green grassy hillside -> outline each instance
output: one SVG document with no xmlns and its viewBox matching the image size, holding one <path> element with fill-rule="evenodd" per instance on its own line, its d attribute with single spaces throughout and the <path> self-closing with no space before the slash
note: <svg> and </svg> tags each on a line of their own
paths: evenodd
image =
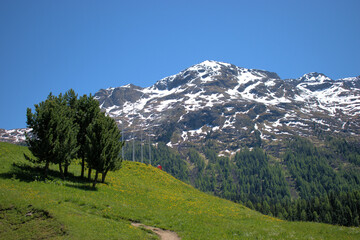
<svg viewBox="0 0 360 240">
<path fill-rule="evenodd" d="M 49 179 L 42 180 L 38 169 L 26 161 L 23 156 L 24 152 L 29 154 L 27 148 L 0 142 L 0 239 L 154 239 L 158 237 L 147 230 L 131 226 L 131 222 L 140 222 L 144 224 L 174 231 L 183 239 L 360 239 L 360 229 L 334 226 L 324 224 L 301 222 L 286 222 L 258 213 L 238 204 L 203 193 L 184 183 L 177 180 L 165 172 L 141 163 L 124 162 L 123 167 L 119 172 L 109 173 L 106 184 L 99 184 L 95 191 L 89 184 L 78 178 L 80 168 L 73 166 L 70 170 L 74 175 L 66 181 L 60 180 L 57 175 L 56 171 L 51 172 Z"/>
</svg>

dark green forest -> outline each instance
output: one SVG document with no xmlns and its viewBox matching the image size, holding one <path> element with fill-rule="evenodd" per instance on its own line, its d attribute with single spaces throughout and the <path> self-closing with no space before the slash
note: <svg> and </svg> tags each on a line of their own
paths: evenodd
<svg viewBox="0 0 360 240">
<path fill-rule="evenodd" d="M 259 147 L 251 148 L 245 148 L 238 152 L 231 158 L 219 155 L 214 149 L 211 142 L 203 145 L 200 149 L 195 146 L 182 149 L 181 153 L 161 143 L 151 145 L 152 165 L 162 164 L 164 170 L 181 180 L 188 183 L 205 192 L 243 204 L 252 209 L 283 219 L 295 221 L 309 221 L 322 222 L 347 226 L 359 226 L 360 200 L 360 167 L 359 163 L 360 155 L 360 146 L 355 142 L 351 142 L 344 139 L 328 138 L 321 144 L 315 144 L 304 138 L 297 137 L 289 140 L 284 153 L 279 158 L 275 158 Z M 149 163 L 149 145 L 143 144 L 142 162 Z M 126 159 L 132 160 L 132 142 L 128 142 L 124 148 Z M 135 161 L 141 161 L 141 143 L 135 142 Z"/>
</svg>

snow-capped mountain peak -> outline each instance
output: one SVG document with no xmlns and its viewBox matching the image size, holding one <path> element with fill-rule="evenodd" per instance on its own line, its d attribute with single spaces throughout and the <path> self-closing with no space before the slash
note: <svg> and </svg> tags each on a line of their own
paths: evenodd
<svg viewBox="0 0 360 240">
<path fill-rule="evenodd" d="M 222 67 L 229 67 L 232 65 L 228 63 L 227 63 L 210 60 L 206 60 L 198 64 L 191 66 L 193 67 L 188 68 L 188 70 L 193 70 L 200 71 L 204 70 L 209 72 L 212 71 L 216 71 L 220 69 Z"/>
<path fill-rule="evenodd" d="M 196 143 L 208 139 L 214 139 L 228 149 L 230 145 L 235 151 L 242 141 L 249 145 L 260 137 L 265 142 L 277 141 L 285 136 L 293 135 L 316 136 L 320 131 L 360 137 L 360 77 L 333 80 L 321 73 L 309 73 L 299 78 L 283 80 L 275 73 L 262 70 L 242 68 L 231 64 L 208 60 L 192 66 L 178 73 L 160 80 L 150 87 L 143 88 L 130 84 L 120 87 L 102 89 L 95 94 L 95 98 L 99 101 L 101 109 L 123 126 L 125 139 L 134 138 L 140 131 L 151 132 L 151 136 L 156 136 L 156 140 L 170 142 L 171 147 L 180 146 L 188 141 Z"/>
<path fill-rule="evenodd" d="M 283 80 L 275 73 L 262 70 L 242 68 L 231 64 L 207 60 L 190 67 L 176 74 L 160 80 L 150 87 L 146 88 L 141 88 L 134 86 L 103 90 L 95 94 L 103 109 L 120 123 L 124 123 L 127 133 L 139 131 L 139 124 L 146 131 L 152 131 L 161 141 L 170 141 L 172 146 L 176 146 L 188 141 L 200 141 L 205 138 L 217 136 L 217 140 L 225 144 L 234 143 L 234 137 L 241 139 L 251 139 L 254 132 L 259 131 L 264 141 L 274 141 L 280 136 L 286 136 L 296 133 L 304 135 L 311 135 L 315 124 L 325 131 L 335 131 L 360 135 L 360 90 L 358 78 L 333 80 L 320 73 L 309 73 L 297 79 Z"/>
<path fill-rule="evenodd" d="M 230 68 L 231 64 L 214 61 L 210 60 L 205 61 L 200 63 L 192 66 L 184 70 L 179 73 L 162 79 L 157 82 L 154 87 L 160 90 L 164 90 L 165 89 L 170 90 L 184 84 L 192 83 L 195 79 L 200 79 L 204 82 L 208 80 L 213 76 L 220 75 L 222 68 Z"/>
<path fill-rule="evenodd" d="M 327 81 L 332 81 L 332 79 L 321 73 L 313 72 L 303 75 L 299 80 L 300 82 L 315 83 L 323 83 Z"/>
<path fill-rule="evenodd" d="M 207 85 L 212 84 L 222 85 L 227 88 L 233 89 L 235 87 L 240 83 L 242 84 L 248 82 L 260 80 L 279 79 L 281 78 L 275 73 L 262 70 L 250 69 L 240 67 L 227 63 L 214 61 L 210 60 L 205 61 L 200 63 L 192 66 L 184 70 L 179 73 L 162 79 L 157 82 L 153 87 L 159 90 L 170 90 L 176 88 L 180 86 L 191 85 L 196 85 L 199 87 L 203 85 Z"/>
</svg>

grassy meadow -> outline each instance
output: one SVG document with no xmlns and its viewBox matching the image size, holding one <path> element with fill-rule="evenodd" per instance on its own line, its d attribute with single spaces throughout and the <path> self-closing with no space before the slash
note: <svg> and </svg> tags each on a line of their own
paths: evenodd
<svg viewBox="0 0 360 240">
<path fill-rule="evenodd" d="M 114 172 L 109 172 L 105 184 L 98 184 L 96 189 L 92 189 L 91 184 L 78 177 L 80 173 L 80 166 L 72 165 L 70 169 L 71 176 L 66 180 L 61 180 L 56 166 L 52 166 L 52 170 L 47 179 L 42 179 L 40 169 L 25 160 L 23 153 L 30 154 L 28 148 L 0 142 L 0 239 L 159 239 L 156 235 L 146 230 L 131 226 L 131 222 L 139 222 L 144 224 L 174 231 L 183 239 L 360 239 L 360 229 L 343 227 L 317 223 L 283 221 L 269 216 L 263 215 L 238 204 L 203 193 L 184 183 L 174 178 L 165 172 L 151 166 L 144 164 L 125 161 L 121 170 Z"/>
</svg>

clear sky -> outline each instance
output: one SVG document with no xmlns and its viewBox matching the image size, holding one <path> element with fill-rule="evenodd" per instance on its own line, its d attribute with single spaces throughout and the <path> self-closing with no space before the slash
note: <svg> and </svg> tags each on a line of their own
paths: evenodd
<svg viewBox="0 0 360 240">
<path fill-rule="evenodd" d="M 282 78 L 297 78 L 308 72 L 321 72 L 334 79 L 360 75 L 360 0 L 354 0 L 210 0 L 206 1 L 200 0 L 125 0 L 0 0 L 0 81 L 1 85 L 0 104 L 0 128 L 8 129 L 26 127 L 26 108 L 45 100 L 50 92 L 58 94 L 72 88 L 80 95 L 94 93 L 103 88 L 116 87 L 131 83 L 144 87 L 150 86 L 159 80 L 205 60 L 213 60 L 231 63 L 241 67 L 261 69 L 276 72 Z"/>
</svg>

